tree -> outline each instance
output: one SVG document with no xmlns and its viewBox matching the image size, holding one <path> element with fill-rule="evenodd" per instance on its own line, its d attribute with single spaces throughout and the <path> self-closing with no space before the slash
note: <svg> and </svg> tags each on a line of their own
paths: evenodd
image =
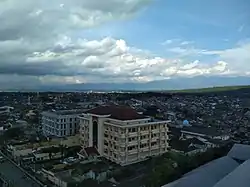
<svg viewBox="0 0 250 187">
<path fill-rule="evenodd" d="M 149 169 L 150 170 L 148 178 L 146 181 L 146 186 L 149 187 L 157 187 L 173 181 L 178 179 L 179 178 L 184 174 L 198 167 L 207 163 L 208 162 L 223 156 L 227 154 L 231 147 L 230 145 L 226 145 L 224 146 L 219 148 L 215 148 L 209 149 L 205 152 L 204 153 L 200 153 L 190 156 L 185 155 L 180 153 L 170 152 L 167 153 L 161 156 L 157 157 L 151 159 L 151 163 Z"/>
<path fill-rule="evenodd" d="M 7 139 L 12 139 L 17 138 L 23 135 L 25 133 L 19 128 L 12 128 L 8 129 L 6 132 L 5 130 L 4 137 Z"/>
<path fill-rule="evenodd" d="M 174 175 L 176 175 L 175 166 L 174 168 L 174 163 L 172 160 L 168 159 L 164 159 L 162 163 L 160 164 L 159 162 L 153 167 L 148 179 L 146 186 L 149 187 L 157 187 L 172 181 L 174 178 L 178 178 Z"/>
</svg>

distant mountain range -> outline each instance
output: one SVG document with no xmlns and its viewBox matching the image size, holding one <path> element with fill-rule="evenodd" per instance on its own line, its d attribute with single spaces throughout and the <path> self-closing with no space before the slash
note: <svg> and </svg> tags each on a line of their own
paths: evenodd
<svg viewBox="0 0 250 187">
<path fill-rule="evenodd" d="M 198 76 L 191 78 L 176 78 L 172 79 L 155 81 L 144 83 L 95 83 L 77 84 L 55 85 L 39 85 L 35 88 L 30 88 L 22 89 L 22 91 L 86 91 L 90 90 L 97 91 L 126 91 L 124 90 L 131 91 L 142 91 L 165 90 L 177 90 L 197 88 L 216 87 L 226 86 L 249 85 L 250 83 L 250 77 L 217 77 L 213 76 L 213 77 Z M 11 91 L 17 91 L 20 89 L 16 88 L 16 89 Z"/>
</svg>

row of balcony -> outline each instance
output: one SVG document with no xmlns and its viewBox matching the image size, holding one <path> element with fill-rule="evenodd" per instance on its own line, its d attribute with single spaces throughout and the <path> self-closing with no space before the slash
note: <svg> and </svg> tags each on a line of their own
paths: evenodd
<svg viewBox="0 0 250 187">
<path fill-rule="evenodd" d="M 169 131 L 168 129 L 164 128 L 159 128 L 161 129 L 157 128 L 159 129 L 147 130 L 132 132 L 128 132 L 124 133 L 123 131 L 123 133 L 118 131 L 110 131 L 106 129 L 104 131 L 105 133 L 119 136 L 125 136 L 126 134 L 130 136 L 137 136 L 138 134 L 142 135 L 146 135 L 152 133 L 157 133 L 161 132 L 161 133 L 163 132 L 168 133 Z"/>
</svg>

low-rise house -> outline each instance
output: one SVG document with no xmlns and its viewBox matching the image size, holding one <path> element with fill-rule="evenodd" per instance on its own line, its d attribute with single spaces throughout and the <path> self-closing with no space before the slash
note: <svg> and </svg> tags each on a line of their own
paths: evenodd
<svg viewBox="0 0 250 187">
<path fill-rule="evenodd" d="M 174 138 L 175 139 L 171 139 L 170 142 L 171 150 L 176 152 L 180 152 L 185 154 L 190 155 L 206 151 L 208 147 L 205 143 L 196 138 L 189 139 L 185 140 L 182 140 Z"/>
<path fill-rule="evenodd" d="M 42 171 L 43 176 L 45 177 L 54 184 L 59 187 L 67 187 L 73 184 L 75 184 L 73 185 L 79 184 L 85 180 L 91 179 L 100 182 L 107 180 L 111 172 L 111 168 L 105 163 L 101 161 L 97 162 L 89 163 L 79 163 L 71 165 L 67 165 L 63 164 L 56 165 L 49 169 L 44 168 Z"/>
<path fill-rule="evenodd" d="M 181 132 L 183 137 L 188 138 L 198 137 L 209 138 L 213 139 L 226 140 L 230 139 L 230 136 L 226 134 L 222 134 L 222 133 L 217 131 L 217 130 L 211 127 L 207 127 L 191 126 L 186 127 L 185 125 L 185 127 L 181 128 Z"/>
<path fill-rule="evenodd" d="M 90 160 L 96 160 L 99 156 L 100 158 L 100 155 L 95 147 L 88 147 L 84 148 L 78 153 L 79 159 Z"/>
<path fill-rule="evenodd" d="M 68 147 L 79 146 L 80 144 L 79 140 L 79 136 L 70 136 L 72 137 L 62 138 L 55 138 L 44 141 L 32 143 L 28 141 L 11 143 L 8 145 L 7 146 L 7 150 L 10 155 L 17 161 L 23 159 L 27 161 L 30 161 L 37 160 L 33 158 L 34 154 L 35 152 L 35 154 L 44 149 L 48 148 L 59 147 L 59 146 Z M 42 157 L 38 155 L 40 154 L 37 154 L 37 158 L 41 158 Z M 45 154 L 44 155 L 46 158 Z"/>
</svg>

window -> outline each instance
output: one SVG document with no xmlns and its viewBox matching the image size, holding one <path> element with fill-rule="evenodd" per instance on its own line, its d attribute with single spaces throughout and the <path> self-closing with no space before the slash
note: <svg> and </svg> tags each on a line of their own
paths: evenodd
<svg viewBox="0 0 250 187">
<path fill-rule="evenodd" d="M 72 118 L 70 118 L 70 122 L 72 122 Z"/>
<path fill-rule="evenodd" d="M 66 124 L 64 124 L 64 129 L 66 129 Z"/>
<path fill-rule="evenodd" d="M 72 123 L 70 123 L 70 128 L 72 128 Z"/>
<path fill-rule="evenodd" d="M 148 138 L 148 135 L 144 135 L 140 137 L 142 138 L 140 139 L 144 139 Z"/>
<path fill-rule="evenodd" d="M 129 151 L 135 149 L 137 147 L 133 146 L 129 146 L 128 149 Z"/>
<path fill-rule="evenodd" d="M 64 130 L 64 135 L 66 135 L 66 130 Z"/>
<path fill-rule="evenodd" d="M 148 144 L 142 144 L 141 143 L 140 148 L 148 147 Z"/>
<path fill-rule="evenodd" d="M 155 142 L 151 142 L 151 146 L 154 146 L 158 144 Z"/>
<path fill-rule="evenodd" d="M 63 129 L 63 124 L 61 124 L 61 129 Z"/>
<path fill-rule="evenodd" d="M 136 137 L 132 137 L 128 139 L 129 141 L 129 142 L 137 140 L 137 138 Z"/>
<path fill-rule="evenodd" d="M 126 130 L 125 132 L 125 129 L 124 129 L 120 130 L 121 135 L 122 134 L 125 134 Z"/>
<path fill-rule="evenodd" d="M 108 142 L 106 141 L 104 141 L 104 145 L 108 146 Z"/>
<path fill-rule="evenodd" d="M 136 132 L 136 128 L 129 128 L 129 132 Z"/>
</svg>

